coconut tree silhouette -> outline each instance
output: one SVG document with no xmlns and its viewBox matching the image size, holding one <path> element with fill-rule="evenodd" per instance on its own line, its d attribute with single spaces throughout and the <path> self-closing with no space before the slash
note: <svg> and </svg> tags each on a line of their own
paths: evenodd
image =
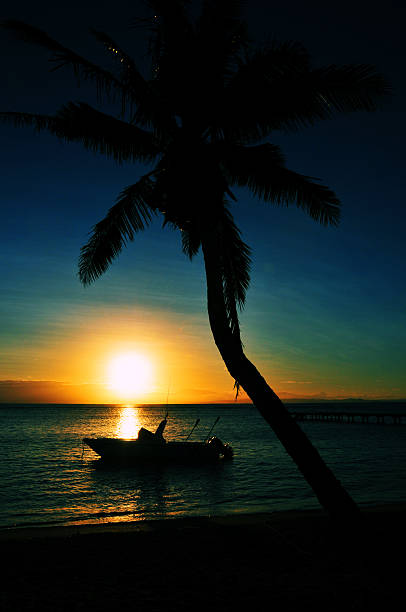
<svg viewBox="0 0 406 612">
<path fill-rule="evenodd" d="M 203 0 L 200 16 L 190 19 L 186 0 L 150 0 L 151 17 L 137 21 L 137 26 L 148 29 L 150 72 L 145 77 L 130 56 L 107 34 L 93 30 L 94 36 L 118 62 L 116 74 L 104 69 L 66 48 L 42 31 L 18 21 L 6 21 L 2 25 L 24 40 L 51 50 L 55 68 L 70 66 L 77 76 L 95 82 L 100 100 L 119 102 L 118 116 L 105 114 L 87 104 L 69 102 L 53 116 L 23 113 L 1 113 L 3 120 L 48 131 L 68 142 L 80 142 L 89 149 L 120 161 L 155 162 L 154 169 L 123 190 L 105 217 L 95 225 L 88 243 L 82 248 L 79 263 L 79 278 L 84 285 L 91 283 L 105 271 L 127 243 L 148 226 L 154 215 L 161 215 L 164 223 L 180 230 L 183 252 L 192 259 L 202 248 L 206 272 L 208 316 L 215 342 L 238 391 L 241 386 L 274 431 L 326 510 L 334 517 L 350 516 L 358 513 L 358 508 L 277 396 L 243 352 L 237 311 L 243 307 L 250 278 L 250 249 L 244 242 L 229 208 L 236 199 L 232 191 L 233 186 L 245 186 L 261 199 L 279 206 L 296 205 L 320 224 L 337 226 L 341 205 L 334 192 L 316 180 L 287 169 L 280 149 L 268 140 L 276 130 L 295 130 L 343 112 L 374 110 L 378 100 L 390 90 L 384 80 L 370 65 L 352 65 L 312 68 L 308 54 L 300 44 L 289 42 L 254 47 L 249 40 L 238 2 L 234 0 Z"/>
</svg>

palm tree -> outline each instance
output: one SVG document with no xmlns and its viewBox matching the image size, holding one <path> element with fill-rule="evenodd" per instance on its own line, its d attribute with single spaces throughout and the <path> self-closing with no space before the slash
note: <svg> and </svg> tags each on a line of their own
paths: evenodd
<svg viewBox="0 0 406 612">
<path fill-rule="evenodd" d="M 94 36 L 117 61 L 117 74 L 102 68 L 63 46 L 40 30 L 17 21 L 8 21 L 2 24 L 21 38 L 49 49 L 56 68 L 71 66 L 78 77 L 94 81 L 101 101 L 119 101 L 118 116 L 106 114 L 85 103 L 67 103 L 53 116 L 23 113 L 1 113 L 2 118 L 19 126 L 29 126 L 48 131 L 68 142 L 80 142 L 87 148 L 118 161 L 154 162 L 154 169 L 124 189 L 103 220 L 97 223 L 87 244 L 81 250 L 78 275 L 85 286 L 103 274 L 126 244 L 157 215 L 180 232 L 183 252 L 192 259 L 202 248 L 206 272 L 208 316 L 215 342 L 238 391 L 241 386 L 272 428 L 328 513 L 334 517 L 355 516 L 358 508 L 274 392 L 244 353 L 240 335 L 238 309 L 243 307 L 250 278 L 250 249 L 243 241 L 229 208 L 236 199 L 232 191 L 233 186 L 245 186 L 261 199 L 279 206 L 296 205 L 321 224 L 335 226 L 339 223 L 340 203 L 334 192 L 316 180 L 287 169 L 280 149 L 268 140 L 275 130 L 294 130 L 342 112 L 375 110 L 375 101 L 389 91 L 384 79 L 369 65 L 330 66 L 314 69 L 304 48 L 298 43 L 274 43 L 257 48 L 250 44 L 237 0 L 203 0 L 200 16 L 193 21 L 189 16 L 186 0 L 150 0 L 151 17 L 137 22 L 149 32 L 150 74 L 144 76 L 131 57 L 107 34 L 93 30 Z"/>
</svg>

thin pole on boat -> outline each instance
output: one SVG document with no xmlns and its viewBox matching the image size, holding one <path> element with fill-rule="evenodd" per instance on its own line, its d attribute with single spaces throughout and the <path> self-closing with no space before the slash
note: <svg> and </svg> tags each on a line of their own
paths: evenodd
<svg viewBox="0 0 406 612">
<path fill-rule="evenodd" d="M 165 419 L 167 419 L 169 412 L 169 402 L 170 384 L 171 384 L 169 380 L 168 387 L 166 402 L 166 412 Z"/>
<path fill-rule="evenodd" d="M 218 422 L 220 420 L 220 416 L 218 416 L 215 421 L 206 437 L 204 441 L 205 442 L 207 441 L 215 426 Z"/>
<path fill-rule="evenodd" d="M 200 422 L 200 418 L 198 418 L 192 428 L 185 441 L 187 441 L 190 437 L 196 427 L 199 423 Z"/>
</svg>

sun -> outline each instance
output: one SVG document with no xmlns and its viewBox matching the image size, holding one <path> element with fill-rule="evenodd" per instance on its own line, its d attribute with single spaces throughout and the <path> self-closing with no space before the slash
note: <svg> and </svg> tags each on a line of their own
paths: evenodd
<svg viewBox="0 0 406 612">
<path fill-rule="evenodd" d="M 142 355 L 132 352 L 118 354 L 110 362 L 108 368 L 108 383 L 110 388 L 124 398 L 128 399 L 140 394 L 147 392 L 151 387 L 153 370 L 150 361 Z"/>
</svg>

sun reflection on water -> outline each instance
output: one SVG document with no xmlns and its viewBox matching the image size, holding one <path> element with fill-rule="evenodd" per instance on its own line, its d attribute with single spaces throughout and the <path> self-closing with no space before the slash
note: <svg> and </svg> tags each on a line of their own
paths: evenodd
<svg viewBox="0 0 406 612">
<path fill-rule="evenodd" d="M 119 416 L 119 420 L 117 424 L 116 433 L 117 437 L 122 438 L 128 439 L 132 439 L 137 438 L 139 429 L 142 427 L 139 420 L 138 407 L 133 405 L 126 405 L 121 407 L 121 411 Z"/>
</svg>

